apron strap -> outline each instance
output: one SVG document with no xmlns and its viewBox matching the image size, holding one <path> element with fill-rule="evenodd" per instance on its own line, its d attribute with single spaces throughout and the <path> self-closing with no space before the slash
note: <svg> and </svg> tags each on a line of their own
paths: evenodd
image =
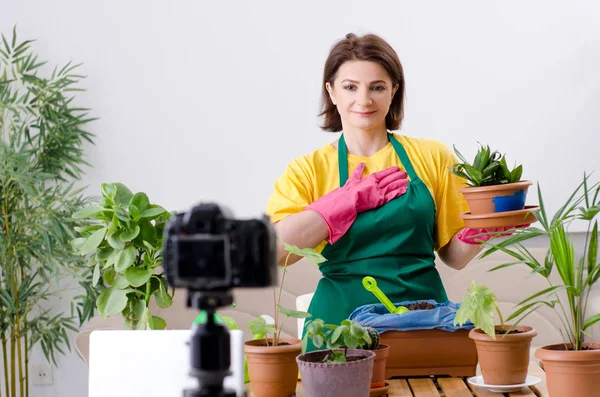
<svg viewBox="0 0 600 397">
<path fill-rule="evenodd" d="M 392 144 L 401 162 L 404 166 L 407 173 L 411 181 L 417 180 L 418 177 L 403 146 L 401 144 L 392 134 L 388 133 L 388 139 Z M 342 132 L 338 144 L 338 167 L 339 171 L 340 187 L 344 185 L 348 179 L 348 172 L 347 147 L 344 139 L 344 135 Z"/>
</svg>

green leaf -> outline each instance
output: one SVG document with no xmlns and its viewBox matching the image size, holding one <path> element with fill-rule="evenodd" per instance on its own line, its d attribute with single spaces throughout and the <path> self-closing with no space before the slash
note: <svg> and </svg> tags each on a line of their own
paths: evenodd
<svg viewBox="0 0 600 397">
<path fill-rule="evenodd" d="M 70 241 L 70 244 L 75 251 L 78 251 L 88 239 L 89 238 L 83 237 L 79 237 L 81 238 L 76 238 Z"/>
<path fill-rule="evenodd" d="M 104 210 L 104 208 L 100 206 L 96 205 L 92 205 L 92 206 L 87 207 L 73 214 L 72 217 L 76 219 L 83 219 L 92 218 L 96 215 Z"/>
<path fill-rule="evenodd" d="M 113 284 L 115 281 L 116 272 L 113 267 L 104 270 L 102 275 L 105 282 L 109 285 L 113 285 Z M 126 286 L 127 287 L 122 287 L 124 288 L 128 287 Z"/>
<path fill-rule="evenodd" d="M 146 210 L 150 204 L 149 201 L 148 197 L 145 193 L 139 192 L 141 193 L 137 193 L 131 198 L 130 205 L 133 205 L 142 212 Z"/>
<path fill-rule="evenodd" d="M 266 320 L 262 317 L 258 317 L 253 319 L 248 322 L 248 328 L 252 334 L 256 337 L 265 337 L 267 334 L 276 332 L 276 329 L 272 326 L 266 324 Z"/>
<path fill-rule="evenodd" d="M 596 314 L 586 319 L 583 326 L 582 330 L 585 330 L 599 321 L 600 321 L 600 314 Z"/>
<path fill-rule="evenodd" d="M 316 348 L 320 348 L 324 343 L 324 339 L 322 335 L 321 334 L 317 334 L 312 338 L 312 342 L 313 344 Z"/>
<path fill-rule="evenodd" d="M 103 291 L 99 296 L 97 302 L 97 306 L 98 310 L 103 317 L 107 317 L 111 315 L 117 314 L 123 311 L 127 304 L 127 296 L 125 290 L 117 289 L 111 287 Z"/>
<path fill-rule="evenodd" d="M 133 194 L 126 186 L 121 183 L 114 183 L 112 184 L 116 189 L 116 194 L 114 198 L 115 204 L 119 205 L 120 206 L 124 206 L 128 205 L 133 195 Z"/>
<path fill-rule="evenodd" d="M 519 182 L 521 178 L 523 169 L 521 164 L 514 169 L 512 170 L 511 175 L 510 182 L 513 183 Z"/>
<path fill-rule="evenodd" d="M 316 264 L 318 264 L 326 261 L 326 258 L 324 257 L 315 250 L 311 248 L 307 248 L 301 249 L 294 245 L 289 244 L 281 240 L 280 241 L 284 247 L 285 251 L 303 257 L 307 258 Z"/>
<path fill-rule="evenodd" d="M 308 312 L 299 311 L 288 309 L 280 305 L 276 305 L 279 309 L 279 311 L 288 317 L 299 319 L 311 317 L 311 314 L 307 313 Z"/>
<path fill-rule="evenodd" d="M 118 231 L 108 236 L 107 240 L 110 246 L 116 250 L 122 250 L 125 248 L 125 244 L 122 240 L 121 242 L 120 236 L 121 232 Z"/>
<path fill-rule="evenodd" d="M 115 279 L 113 276 L 113 283 L 114 281 L 113 287 L 117 289 L 125 289 L 129 287 L 130 286 L 128 281 L 126 277 L 125 276 L 121 276 Z"/>
<path fill-rule="evenodd" d="M 494 314 L 498 307 L 496 296 L 488 287 L 475 285 L 477 284 L 473 280 L 465 298 L 464 298 L 454 320 L 454 325 L 464 325 L 469 319 L 478 328 L 487 334 L 493 339 L 495 339 Z"/>
<path fill-rule="evenodd" d="M 155 316 L 152 316 L 153 329 L 156 330 L 162 330 L 166 328 L 166 322 L 163 318 Z"/>
<path fill-rule="evenodd" d="M 140 232 L 140 228 L 137 224 L 133 229 L 122 231 L 124 232 L 120 233 L 119 238 L 122 242 L 128 242 L 134 239 L 139 235 Z"/>
<path fill-rule="evenodd" d="M 159 206 L 155 206 L 146 210 L 141 213 L 141 217 L 144 218 L 154 218 L 159 216 L 168 211 L 165 210 L 165 209 Z"/>
<path fill-rule="evenodd" d="M 331 341 L 331 343 L 337 343 L 340 339 L 341 336 L 345 329 L 346 330 L 347 330 L 347 326 L 339 326 L 334 330 L 332 335 L 330 339 Z"/>
<path fill-rule="evenodd" d="M 355 323 L 353 323 L 350 327 L 350 334 L 356 338 L 358 339 L 362 339 L 365 334 L 364 330 L 363 329 L 359 324 Z"/>
<path fill-rule="evenodd" d="M 135 246 L 131 245 L 126 248 L 118 253 L 115 259 L 115 267 L 116 271 L 122 273 L 131 266 L 132 266 L 135 261 L 136 257 L 136 252 L 134 247 Z"/>
<path fill-rule="evenodd" d="M 128 208 L 130 214 L 132 219 L 135 221 L 137 221 L 140 217 L 140 211 L 136 205 L 130 204 Z"/>
<path fill-rule="evenodd" d="M 173 302 L 172 301 L 172 297 L 169 295 L 164 282 L 161 278 L 158 291 L 155 293 L 155 297 L 157 304 L 159 308 L 167 308 L 171 306 Z"/>
<path fill-rule="evenodd" d="M 96 249 L 100 245 L 104 238 L 106 233 L 106 229 L 102 228 L 94 232 L 87 240 L 82 246 L 79 252 L 80 255 L 85 255 Z"/>
<path fill-rule="evenodd" d="M 99 249 L 95 255 L 96 259 L 99 261 L 105 261 L 113 254 L 114 250 L 112 248 L 106 247 L 108 248 L 103 248 Z"/>
<path fill-rule="evenodd" d="M 135 267 L 129 267 L 125 272 L 125 276 L 130 285 L 137 288 L 145 284 L 149 280 L 153 273 L 151 269 L 147 269 Z"/>
<path fill-rule="evenodd" d="M 95 287 L 96 287 L 100 277 L 100 265 L 101 264 L 97 263 L 96 264 L 93 271 L 93 275 L 92 286 Z"/>
<path fill-rule="evenodd" d="M 240 328 L 233 318 L 227 316 L 223 316 L 221 317 L 223 320 L 228 330 L 236 330 Z"/>
<path fill-rule="evenodd" d="M 102 184 L 101 185 L 101 189 L 103 198 L 108 199 L 114 202 L 114 199 L 117 193 L 117 189 L 116 188 L 113 184 L 104 183 Z"/>
</svg>

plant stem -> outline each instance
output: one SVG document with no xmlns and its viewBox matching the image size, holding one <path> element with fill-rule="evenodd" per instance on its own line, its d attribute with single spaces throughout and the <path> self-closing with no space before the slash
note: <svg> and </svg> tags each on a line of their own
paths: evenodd
<svg viewBox="0 0 600 397">
<path fill-rule="evenodd" d="M 7 351 L 7 340 L 4 332 L 3 332 L 1 337 L 2 341 L 2 346 L 4 377 L 5 387 L 6 397 L 10 397 L 9 383 L 9 379 L 8 366 L 9 365 Z"/>
<path fill-rule="evenodd" d="M 502 314 L 497 304 L 495 308 L 497 313 L 498 314 L 501 327 L 501 329 L 503 332 L 505 328 L 504 326 L 504 322 Z"/>
<path fill-rule="evenodd" d="M 29 397 L 29 353 L 28 355 L 29 347 L 27 330 L 27 326 L 24 328 L 26 329 L 24 337 L 25 357 L 25 388 L 26 392 L 25 397 Z M 25 325 L 27 325 L 27 322 L 25 322 Z"/>
<path fill-rule="evenodd" d="M 11 325 L 11 334 L 10 332 L 11 338 L 10 336 L 11 343 L 10 360 L 11 372 L 10 376 L 11 376 L 10 380 L 11 384 L 11 394 L 12 396 L 16 396 L 16 373 L 15 362 L 16 364 L 15 355 L 15 351 L 16 341 L 14 335 L 14 329 Z"/>
<path fill-rule="evenodd" d="M 278 321 L 278 311 L 276 294 L 276 290 L 277 289 L 273 288 L 274 309 L 274 328 L 277 329 Z M 273 335 L 273 343 L 275 343 L 276 336 L 277 332 L 275 331 Z"/>
<path fill-rule="evenodd" d="M 291 252 L 288 252 L 284 265 L 283 270 L 281 282 L 280 284 L 279 295 L 276 302 L 275 309 L 275 327 L 277 330 L 278 318 L 278 306 L 280 305 L 282 292 L 285 278 L 286 270 L 290 256 L 291 256 Z"/>
<path fill-rule="evenodd" d="M 23 366 L 22 351 L 21 338 L 20 329 L 21 331 L 20 323 L 16 323 L 17 331 L 17 348 L 18 366 L 18 370 L 19 388 L 20 396 L 24 396 L 24 385 Z"/>
</svg>

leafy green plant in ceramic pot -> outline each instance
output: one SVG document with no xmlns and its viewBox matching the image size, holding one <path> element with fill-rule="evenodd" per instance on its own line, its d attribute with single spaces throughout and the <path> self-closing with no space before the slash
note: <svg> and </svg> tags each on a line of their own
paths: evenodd
<svg viewBox="0 0 600 397">
<path fill-rule="evenodd" d="M 530 359 L 530 348 L 532 339 L 538 334 L 532 327 L 526 326 L 509 325 L 505 324 L 495 294 L 486 286 L 478 285 L 473 281 L 455 316 L 454 324 L 464 325 L 469 319 L 477 327 L 469 332 L 469 337 L 475 341 L 480 366 L 485 383 L 491 385 L 513 385 L 525 382 Z M 500 325 L 494 325 L 494 313 L 499 315 Z M 503 336 L 497 339 L 497 333 Z"/>
<path fill-rule="evenodd" d="M 454 150 L 460 162 L 455 163 L 450 171 L 455 175 L 464 179 L 467 186 L 460 188 L 459 192 L 463 194 L 469 206 L 470 213 L 460 215 L 468 228 L 478 229 L 521 226 L 535 222 L 535 217 L 526 211 L 524 214 L 514 212 L 524 210 L 528 189 L 532 185 L 531 181 L 521 180 L 523 169 L 521 164 L 510 170 L 507 164 L 506 157 L 497 151 L 492 151 L 488 145 L 484 146 L 480 144 L 477 154 L 472 162 L 468 161 L 455 147 Z"/>
<path fill-rule="evenodd" d="M 102 196 L 98 204 L 87 207 L 74 214 L 73 218 L 83 220 L 82 224 L 75 229 L 82 235 L 72 241 L 73 248 L 81 255 L 87 256 L 88 267 L 93 268 L 93 286 L 101 291 L 96 302 L 99 313 L 105 317 L 121 313 L 125 320 L 125 326 L 129 329 L 164 329 L 166 325 L 164 319 L 152 315 L 149 308 L 150 301 L 153 296 L 158 307 L 167 309 L 172 303 L 172 295 L 168 292 L 165 279 L 158 270 L 162 265 L 161 251 L 164 226 L 172 215 L 160 205 L 151 204 L 147 195 L 142 192 L 134 194 L 122 183 L 103 183 L 102 188 Z"/>
<path fill-rule="evenodd" d="M 543 361 L 547 376 L 550 395 L 558 397 L 576 395 L 594 395 L 597 391 L 596 380 L 600 375 L 600 343 L 587 342 L 585 338 L 592 326 L 600 321 L 600 313 L 589 313 L 589 299 L 600 278 L 600 264 L 598 256 L 598 215 L 600 211 L 600 183 L 589 184 L 589 176 L 584 175 L 583 179 L 564 203 L 552 216 L 548 216 L 544 203 L 541 189 L 538 183 L 538 199 L 541 207 L 535 212 L 542 228 L 532 227 L 517 231 L 513 236 L 499 243 L 486 243 L 489 247 L 480 257 L 485 257 L 497 251 L 503 252 L 512 257 L 513 261 L 496 267 L 493 271 L 517 265 L 525 265 L 531 270 L 531 274 L 545 278 L 549 288 L 539 291 L 518 303 L 512 318 L 517 318 L 516 324 L 541 307 L 548 307 L 554 310 L 562 325 L 561 332 L 565 339 L 562 343 L 542 347 L 536 351 L 536 356 Z M 569 226 L 574 220 L 588 225 L 581 257 L 577 258 L 573 239 L 569 232 Z M 524 244 L 528 240 L 547 236 L 549 243 L 548 249 L 543 262 L 537 259 Z M 589 367 L 597 370 L 588 371 Z"/>
<path fill-rule="evenodd" d="M 369 389 L 373 386 L 375 351 L 365 349 L 374 345 L 369 330 L 357 323 L 347 319 L 342 321 L 340 325 L 326 324 L 320 319 L 315 319 L 306 324 L 306 331 L 303 340 L 303 352 L 305 352 L 307 342 L 310 338 L 314 346 L 318 348 L 326 345 L 326 350 L 319 350 L 299 355 L 296 359 L 299 367 L 306 397 L 313 397 L 327 395 L 333 390 L 337 396 L 360 397 L 370 395 Z"/>
</svg>

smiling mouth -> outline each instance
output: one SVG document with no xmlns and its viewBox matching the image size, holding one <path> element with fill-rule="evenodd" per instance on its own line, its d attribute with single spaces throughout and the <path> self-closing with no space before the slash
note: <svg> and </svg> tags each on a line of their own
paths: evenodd
<svg viewBox="0 0 600 397">
<path fill-rule="evenodd" d="M 368 116 L 374 113 L 375 113 L 375 111 L 365 112 L 357 112 L 355 111 L 354 113 L 361 116 Z"/>
</svg>

